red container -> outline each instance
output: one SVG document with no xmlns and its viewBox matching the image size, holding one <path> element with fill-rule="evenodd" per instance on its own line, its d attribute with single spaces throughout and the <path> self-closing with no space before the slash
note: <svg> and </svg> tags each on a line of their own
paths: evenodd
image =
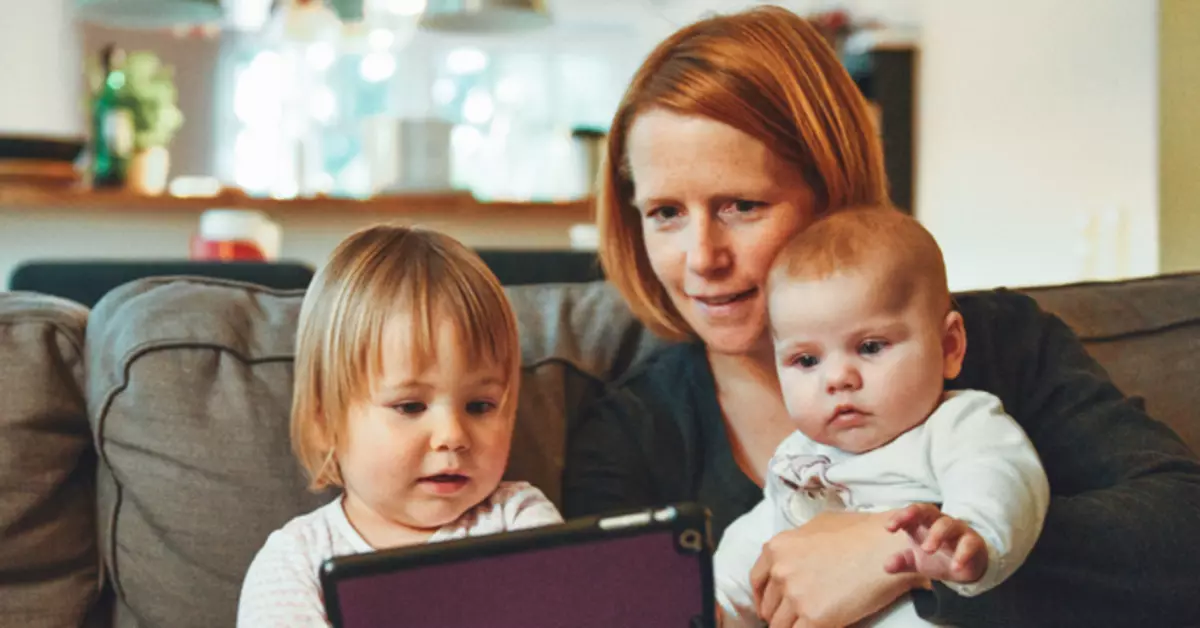
<svg viewBox="0 0 1200 628">
<path fill-rule="evenodd" d="M 278 257 L 281 233 L 280 226 L 263 213 L 255 210 L 241 209 L 211 209 L 201 215 L 198 233 L 193 236 L 190 243 L 190 258 L 194 260 L 227 261 L 272 261 Z"/>
<path fill-rule="evenodd" d="M 196 235 L 192 239 L 190 245 L 190 259 L 195 260 L 222 261 L 266 261 L 266 256 L 255 242 L 243 240 L 209 240 Z"/>
</svg>

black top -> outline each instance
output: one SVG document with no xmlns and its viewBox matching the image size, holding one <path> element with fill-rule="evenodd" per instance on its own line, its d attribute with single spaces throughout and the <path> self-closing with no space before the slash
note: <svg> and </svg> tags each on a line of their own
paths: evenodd
<svg viewBox="0 0 1200 628">
<path fill-rule="evenodd" d="M 913 592 L 918 613 L 929 621 L 965 626 L 1200 626 L 1200 463 L 1172 430 L 1147 416 L 1140 399 L 1124 397 L 1061 319 L 1041 311 L 1033 299 L 1007 290 L 958 296 L 966 327 L 968 347 L 962 373 L 946 387 L 981 389 L 995 394 L 1026 431 L 1041 456 L 1053 494 L 1042 535 L 1026 562 L 1007 582 L 979 597 L 963 598 L 936 582 L 933 592 Z M 683 344 L 666 348 L 624 378 L 581 419 L 569 436 L 564 493 L 566 517 L 675 501 L 698 500 L 712 511 L 715 537 L 761 499 L 761 489 L 737 467 L 725 430 L 713 379 L 702 344 Z"/>
</svg>

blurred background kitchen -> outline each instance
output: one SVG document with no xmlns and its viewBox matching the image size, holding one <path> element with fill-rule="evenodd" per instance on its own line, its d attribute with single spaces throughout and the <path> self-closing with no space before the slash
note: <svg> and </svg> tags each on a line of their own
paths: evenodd
<svg viewBox="0 0 1200 628">
<path fill-rule="evenodd" d="M 590 205 L 597 151 L 626 83 L 650 47 L 677 28 L 712 11 L 733 11 L 764 2 L 730 0 L 0 0 L 0 278 L 38 260 L 155 259 L 285 259 L 316 267 L 350 230 L 384 219 L 439 227 L 478 249 L 587 250 L 594 247 Z M 796 0 L 776 3 L 818 21 L 875 107 L 896 201 L 932 229 L 945 250 L 954 289 L 1036 285 L 1200 269 L 1200 2 L 1193 0 Z M 251 245 L 241 250 L 219 245 L 229 239 Z"/>
</svg>

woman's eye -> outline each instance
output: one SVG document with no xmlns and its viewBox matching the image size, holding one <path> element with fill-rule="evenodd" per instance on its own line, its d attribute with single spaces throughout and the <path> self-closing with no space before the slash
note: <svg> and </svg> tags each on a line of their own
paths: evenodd
<svg viewBox="0 0 1200 628">
<path fill-rule="evenodd" d="M 495 403 L 488 401 L 474 401 L 467 404 L 467 410 L 469 414 L 476 415 L 481 415 L 489 413 L 496 409 L 498 407 Z"/>
<path fill-rule="evenodd" d="M 765 203 L 755 201 L 741 200 L 736 200 L 729 204 L 726 208 L 728 210 L 739 215 L 752 213 L 765 205 Z"/>
<path fill-rule="evenodd" d="M 679 217 L 682 212 L 678 207 L 668 205 L 653 208 L 645 215 L 648 219 L 659 222 L 665 222 L 673 220 Z"/>
<path fill-rule="evenodd" d="M 426 410 L 427 406 L 422 402 L 410 401 L 412 402 L 404 402 L 394 405 L 393 408 L 399 413 L 407 415 L 418 415 Z"/>
<path fill-rule="evenodd" d="M 865 355 L 876 355 L 882 352 L 886 347 L 886 342 L 878 340 L 869 340 L 861 343 L 859 349 L 860 354 Z"/>
</svg>

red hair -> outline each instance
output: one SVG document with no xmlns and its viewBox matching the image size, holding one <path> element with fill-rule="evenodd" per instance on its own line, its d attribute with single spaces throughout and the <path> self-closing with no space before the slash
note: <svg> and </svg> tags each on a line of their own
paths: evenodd
<svg viewBox="0 0 1200 628">
<path fill-rule="evenodd" d="M 818 216 L 831 208 L 888 203 L 888 193 L 881 146 L 865 100 L 835 54 L 815 28 L 798 15 L 779 7 L 762 7 L 734 14 L 709 18 L 683 28 L 658 45 L 638 69 L 621 102 L 610 129 L 597 197 L 597 222 L 600 238 L 599 255 L 607 276 L 624 297 L 637 317 L 658 335 L 682 340 L 692 334 L 652 271 L 645 247 L 640 216 L 632 204 L 633 183 L 626 159 L 626 138 L 635 117 L 655 107 L 686 115 L 699 115 L 730 126 L 759 140 L 783 160 L 801 172 L 816 196 Z"/>
</svg>

